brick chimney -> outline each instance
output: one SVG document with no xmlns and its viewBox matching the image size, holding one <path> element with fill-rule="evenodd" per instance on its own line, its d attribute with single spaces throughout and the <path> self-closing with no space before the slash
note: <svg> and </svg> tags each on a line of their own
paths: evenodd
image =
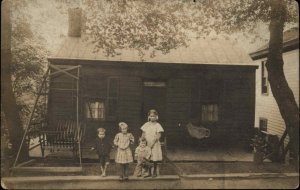
<svg viewBox="0 0 300 190">
<path fill-rule="evenodd" d="M 82 12 L 81 8 L 72 8 L 68 9 L 68 21 L 69 25 L 68 30 L 68 36 L 73 37 L 79 37 L 81 36 L 82 26 Z"/>
</svg>

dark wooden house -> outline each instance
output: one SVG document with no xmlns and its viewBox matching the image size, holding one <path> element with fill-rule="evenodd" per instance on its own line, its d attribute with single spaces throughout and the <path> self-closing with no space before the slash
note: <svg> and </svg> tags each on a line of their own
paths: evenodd
<svg viewBox="0 0 300 190">
<path fill-rule="evenodd" d="M 146 57 L 142 61 L 135 50 L 120 50 L 122 55 L 113 57 L 106 57 L 101 51 L 94 53 L 94 46 L 91 42 L 83 40 L 84 36 L 79 33 L 68 36 L 58 51 L 53 57 L 49 58 L 49 62 L 52 66 L 50 72 L 54 73 L 58 67 L 65 71 L 50 78 L 50 87 L 48 111 L 49 123 L 54 126 L 60 120 L 76 120 L 77 114 L 79 122 L 85 124 L 85 130 L 83 138 L 86 143 L 95 138 L 97 128 L 102 127 L 106 128 L 108 136 L 113 137 L 118 131 L 118 123 L 122 121 L 126 122 L 137 139 L 141 133 L 140 128 L 147 120 L 147 113 L 149 109 L 156 109 L 159 113 L 159 121 L 165 130 L 164 135 L 167 139 L 169 146 L 181 144 L 188 144 L 199 140 L 193 139 L 187 131 L 186 125 L 190 123 L 203 126 L 211 131 L 210 137 L 201 140 L 202 144 L 214 145 L 219 144 L 237 144 L 248 143 L 254 126 L 255 108 L 255 72 L 257 68 L 249 56 L 234 44 L 227 40 L 221 40 L 205 39 L 193 40 L 188 48 L 183 47 L 172 51 L 167 55 L 159 54 L 153 58 Z"/>
</svg>

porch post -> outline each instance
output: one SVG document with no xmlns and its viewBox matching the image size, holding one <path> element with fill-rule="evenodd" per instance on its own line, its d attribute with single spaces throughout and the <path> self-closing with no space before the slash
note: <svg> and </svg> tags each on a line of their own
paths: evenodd
<svg viewBox="0 0 300 190">
<path fill-rule="evenodd" d="M 77 130 L 78 130 L 77 134 L 78 144 L 78 148 L 79 156 L 80 166 L 82 166 L 81 153 L 81 141 L 80 143 L 81 139 L 80 133 L 79 120 L 79 83 L 80 67 L 78 67 L 77 70 L 77 85 L 76 83 L 77 89 L 76 105 L 76 118 Z"/>
</svg>

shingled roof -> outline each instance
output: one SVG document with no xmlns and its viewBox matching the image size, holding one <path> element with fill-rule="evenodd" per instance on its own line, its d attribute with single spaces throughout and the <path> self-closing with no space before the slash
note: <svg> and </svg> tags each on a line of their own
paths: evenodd
<svg viewBox="0 0 300 190">
<path fill-rule="evenodd" d="M 156 56 L 152 58 L 149 56 L 145 56 L 142 61 L 136 50 L 127 50 L 123 49 L 118 51 L 122 54 L 113 57 L 105 55 L 102 50 L 95 52 L 94 49 L 95 45 L 89 41 L 85 40 L 84 41 L 85 37 L 67 37 L 57 52 L 50 59 L 94 60 L 111 61 L 115 61 L 138 62 L 136 63 L 145 62 L 170 63 L 187 64 L 206 64 L 229 65 L 249 65 L 254 64 L 250 57 L 243 49 L 239 47 L 235 44 L 228 40 L 214 39 L 195 39 L 191 41 L 188 47 L 181 47 L 177 49 L 173 50 L 168 54 L 164 54 L 157 52 Z"/>
<path fill-rule="evenodd" d="M 299 28 L 297 27 L 295 27 L 288 30 L 283 33 L 283 52 L 285 52 L 299 48 Z M 269 44 L 265 44 L 254 52 L 250 53 L 250 57 L 251 56 L 253 60 L 261 59 L 262 58 L 267 57 L 269 50 Z"/>
<path fill-rule="evenodd" d="M 84 29 L 82 19 L 82 12 L 81 8 L 68 9 L 69 17 L 69 21 L 68 36 L 53 57 L 50 57 L 49 60 L 87 60 L 108 62 L 108 61 L 137 63 L 146 62 L 158 63 L 191 64 L 209 64 L 232 65 L 248 65 L 254 64 L 249 55 L 242 49 L 228 40 L 214 39 L 199 39 L 193 38 L 188 45 L 190 46 L 171 50 L 170 53 L 164 54 L 158 51 L 154 57 L 149 56 L 151 51 L 145 52 L 145 56 L 141 58 L 137 50 L 131 49 L 125 49 L 117 50 L 121 55 L 112 56 L 106 56 L 103 50 L 95 51 L 95 45 L 89 39 Z"/>
</svg>

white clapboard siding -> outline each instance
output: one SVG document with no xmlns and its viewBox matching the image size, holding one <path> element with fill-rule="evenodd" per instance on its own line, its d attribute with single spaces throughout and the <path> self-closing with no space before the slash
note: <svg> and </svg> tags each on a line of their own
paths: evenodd
<svg viewBox="0 0 300 190">
<path fill-rule="evenodd" d="M 256 60 L 257 63 L 259 63 L 259 69 L 257 69 L 256 78 L 256 106 L 255 123 L 255 127 L 259 127 L 259 119 L 260 117 L 268 119 L 267 131 L 272 134 L 279 135 L 277 136 L 281 137 L 285 129 L 285 124 L 280 114 L 279 109 L 271 91 L 270 86 L 269 87 L 269 95 L 261 95 L 261 62 L 267 59 L 266 58 L 262 59 Z M 284 64 L 284 73 L 289 85 L 293 92 L 297 103 L 299 107 L 299 49 L 295 49 L 297 50 L 290 51 L 283 54 Z M 289 140 L 286 137 L 285 144 Z"/>
</svg>

